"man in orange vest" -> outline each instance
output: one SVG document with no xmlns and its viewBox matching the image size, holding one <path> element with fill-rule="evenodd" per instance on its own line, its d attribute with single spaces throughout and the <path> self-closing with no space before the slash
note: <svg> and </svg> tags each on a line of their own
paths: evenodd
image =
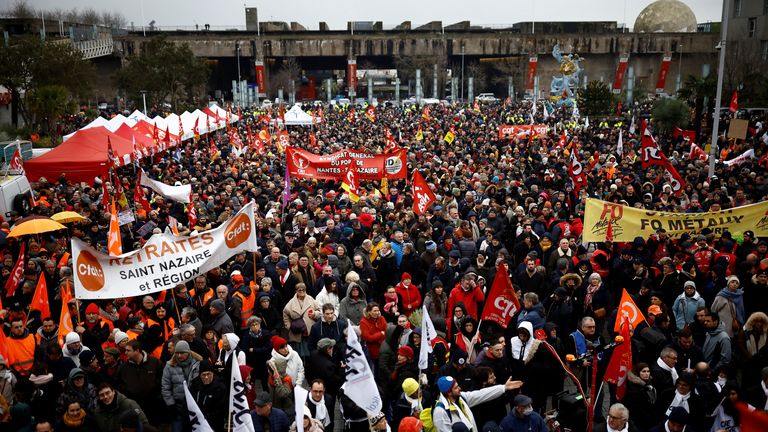
<svg viewBox="0 0 768 432">
<path fill-rule="evenodd" d="M 10 369 L 19 375 L 26 377 L 30 375 L 35 359 L 42 359 L 42 352 L 38 347 L 36 339 L 25 327 L 22 319 L 18 318 L 11 321 L 11 331 L 10 336 L 6 338 L 8 354 L 8 365 Z"/>
<path fill-rule="evenodd" d="M 233 292 L 232 296 L 233 302 L 240 302 L 240 329 L 248 329 L 247 320 L 248 318 L 253 315 L 254 311 L 256 296 L 255 292 L 247 285 L 240 271 L 236 270 L 232 273 L 231 278 L 233 287 L 232 292 Z"/>
<path fill-rule="evenodd" d="M 103 320 L 100 315 L 99 307 L 96 303 L 92 303 L 87 306 L 85 313 L 85 321 L 81 322 L 75 330 L 80 334 L 83 345 L 91 348 L 99 359 L 103 358 L 101 345 L 108 340 L 114 326 L 110 321 Z"/>
</svg>

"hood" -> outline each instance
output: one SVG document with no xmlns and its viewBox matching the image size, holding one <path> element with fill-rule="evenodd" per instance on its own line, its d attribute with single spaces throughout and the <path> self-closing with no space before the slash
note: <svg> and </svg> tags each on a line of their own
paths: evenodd
<svg viewBox="0 0 768 432">
<path fill-rule="evenodd" d="M 354 282 L 353 282 L 348 285 L 346 293 L 346 297 L 350 299 L 351 301 L 351 292 L 352 288 L 357 287 L 360 292 L 358 301 L 359 300 L 365 300 L 366 296 L 364 291 L 362 287 L 358 284 Z"/>
<path fill-rule="evenodd" d="M 629 371 L 628 372 L 627 379 L 631 382 L 635 384 L 643 386 L 647 385 L 649 384 L 645 382 L 637 375 L 631 370 Z"/>
<path fill-rule="evenodd" d="M 529 321 L 523 321 L 519 324 L 518 329 L 522 328 L 527 330 L 528 331 L 531 338 L 535 337 L 534 336 L 534 333 L 532 323 Z"/>
<path fill-rule="evenodd" d="M 544 307 L 542 303 L 538 303 L 534 305 L 533 305 L 529 312 L 535 312 L 539 313 L 540 316 L 544 317 L 545 313 Z"/>
<path fill-rule="evenodd" d="M 240 339 L 235 333 L 226 333 L 222 336 L 226 337 L 230 345 L 230 349 L 234 349 L 238 346 Z"/>
<path fill-rule="evenodd" d="M 713 336 L 717 335 L 719 333 L 725 333 L 727 338 L 727 334 L 725 330 L 725 324 L 721 321 L 716 329 L 708 330 L 708 333 Z"/>
<path fill-rule="evenodd" d="M 749 317 L 746 322 L 744 326 L 744 331 L 753 331 L 754 323 L 761 320 L 768 324 L 768 315 L 762 312 L 753 312 Z M 767 331 L 768 330 L 768 326 L 766 326 Z"/>
</svg>

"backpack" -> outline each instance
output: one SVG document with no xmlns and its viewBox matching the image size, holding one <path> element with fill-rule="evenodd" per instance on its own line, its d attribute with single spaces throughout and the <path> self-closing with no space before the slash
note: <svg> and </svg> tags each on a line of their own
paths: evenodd
<svg viewBox="0 0 768 432">
<path fill-rule="evenodd" d="M 445 409 L 444 405 L 439 401 L 437 401 L 434 406 L 435 407 L 426 408 L 420 412 L 419 419 L 422 423 L 424 432 L 437 432 L 437 428 L 434 426 L 432 415 L 434 408 L 440 407 L 444 409 L 448 414 L 450 420 L 452 421 L 452 417 L 450 409 Z"/>
</svg>

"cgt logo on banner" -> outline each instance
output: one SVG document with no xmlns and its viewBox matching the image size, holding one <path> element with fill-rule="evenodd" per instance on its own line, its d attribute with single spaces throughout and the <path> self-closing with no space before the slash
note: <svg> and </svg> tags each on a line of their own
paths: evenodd
<svg viewBox="0 0 768 432">
<path fill-rule="evenodd" d="M 537 136 L 544 136 L 547 132 L 547 125 L 543 124 L 536 124 L 532 125 L 499 125 L 499 139 L 512 138 L 522 138 L 530 134 L 532 129 Z"/>
<path fill-rule="evenodd" d="M 154 235 L 142 249 L 118 256 L 110 256 L 99 252 L 91 248 L 77 238 L 72 238 L 73 259 L 75 266 L 75 291 L 77 299 L 110 299 L 143 295 L 165 290 L 186 282 L 223 263 L 239 251 L 257 251 L 253 206 L 250 202 L 237 214 L 220 227 L 194 236 L 177 237 L 166 233 Z"/>
</svg>

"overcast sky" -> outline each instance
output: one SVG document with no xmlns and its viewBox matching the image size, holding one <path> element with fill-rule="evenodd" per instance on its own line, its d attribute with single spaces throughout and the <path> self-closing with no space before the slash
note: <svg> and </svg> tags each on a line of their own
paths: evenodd
<svg viewBox="0 0 768 432">
<path fill-rule="evenodd" d="M 288 1 L 242 0 L 27 0 L 28 4 L 41 9 L 94 8 L 98 10 L 118 11 L 137 26 L 154 20 L 157 26 L 190 26 L 208 24 L 215 26 L 245 26 L 244 7 L 258 7 L 260 20 L 295 21 L 310 29 L 317 29 L 319 21 L 325 21 L 334 29 L 345 29 L 347 21 L 383 21 L 386 29 L 409 19 L 414 25 L 441 20 L 445 25 L 469 19 L 473 24 L 491 24 L 502 25 L 525 21 L 606 21 L 627 22 L 631 28 L 638 13 L 653 1 L 649 0 L 415 0 L 292 0 Z M 697 17 L 697 22 L 720 21 L 723 0 L 685 0 Z M 0 8 L 12 4 L 16 0 L 0 0 Z"/>
</svg>

